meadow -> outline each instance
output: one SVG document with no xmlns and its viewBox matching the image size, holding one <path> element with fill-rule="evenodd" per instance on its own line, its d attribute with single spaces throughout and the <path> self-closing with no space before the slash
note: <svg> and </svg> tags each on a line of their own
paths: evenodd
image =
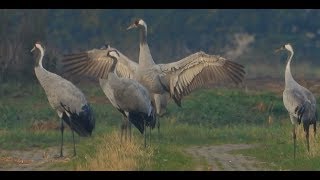
<svg viewBox="0 0 320 180">
<path fill-rule="evenodd" d="M 251 156 L 264 163 L 264 169 L 273 170 L 320 170 L 320 144 L 311 131 L 310 152 L 307 151 L 303 129 L 299 125 L 297 140 L 297 155 L 294 161 L 293 156 L 293 142 L 291 132 L 292 126 L 282 102 L 281 89 L 270 89 L 258 90 L 251 88 L 217 88 L 197 90 L 182 100 L 182 109 L 170 101 L 167 110 L 167 114 L 160 118 L 161 126 L 159 135 L 155 128 L 151 136 L 151 143 L 144 149 L 143 142 L 143 137 L 133 126 L 133 136 L 131 141 L 120 140 L 120 125 L 122 121 L 122 115 L 111 106 L 98 85 L 94 83 L 87 85 L 83 83 L 78 85 L 83 91 L 93 108 L 96 120 L 96 127 L 91 137 L 87 138 L 76 137 L 77 157 L 72 157 L 72 136 L 70 131 L 66 129 L 65 138 L 65 146 L 66 158 L 62 160 L 47 160 L 42 167 L 32 165 L 32 159 L 15 157 L 10 152 L 17 151 L 21 153 L 25 152 L 52 149 L 50 156 L 59 153 L 60 141 L 59 120 L 57 114 L 51 109 L 44 92 L 39 84 L 4 83 L 0 85 L 0 170 L 22 170 L 26 169 L 31 170 L 139 170 L 165 171 L 174 170 L 208 170 L 208 163 L 204 158 L 197 159 L 188 154 L 185 149 L 189 147 L 225 144 L 250 144 L 257 145 L 253 148 L 236 151 L 231 153 Z M 42 157 L 50 155 L 43 153 Z"/>
</svg>

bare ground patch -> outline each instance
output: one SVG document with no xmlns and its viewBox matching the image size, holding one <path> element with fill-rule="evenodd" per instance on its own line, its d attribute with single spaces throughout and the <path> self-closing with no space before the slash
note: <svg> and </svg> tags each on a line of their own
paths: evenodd
<svg viewBox="0 0 320 180">
<path fill-rule="evenodd" d="M 255 147 L 255 145 L 245 144 L 223 144 L 225 145 L 203 146 L 194 146 L 186 149 L 185 151 L 194 156 L 196 159 L 205 158 L 210 167 L 207 169 L 214 171 L 255 171 L 268 170 L 263 167 L 264 162 L 259 162 L 253 157 L 245 156 L 241 154 L 236 154 L 230 153 L 233 151 L 251 148 Z"/>
<path fill-rule="evenodd" d="M 48 148 L 44 149 L 40 149 L 18 150 L 0 150 L 0 171 L 30 171 L 55 170 L 62 170 L 64 169 L 54 168 L 50 168 L 50 165 L 56 162 L 68 162 L 70 159 L 70 155 L 67 154 L 66 148 L 64 148 L 64 153 L 65 157 L 61 158 L 57 158 L 58 152 L 60 147 L 50 147 Z"/>
</svg>

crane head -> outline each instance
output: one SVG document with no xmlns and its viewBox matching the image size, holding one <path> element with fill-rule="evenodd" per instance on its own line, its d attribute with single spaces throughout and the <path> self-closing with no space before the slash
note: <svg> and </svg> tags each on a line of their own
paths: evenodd
<svg viewBox="0 0 320 180">
<path fill-rule="evenodd" d="M 35 48 L 41 49 L 45 49 L 44 48 L 41 42 L 39 41 L 37 41 L 34 46 L 30 52 L 32 52 L 36 49 Z"/>
<path fill-rule="evenodd" d="M 275 50 L 275 54 L 276 53 L 282 50 L 287 50 L 291 52 L 293 52 L 293 49 L 290 43 L 288 43 Z"/>
<path fill-rule="evenodd" d="M 107 49 L 108 52 L 107 55 L 113 58 L 118 59 L 120 58 L 120 54 L 119 53 L 116 49 L 112 48 L 110 48 L 110 45 Z"/>
<path fill-rule="evenodd" d="M 100 49 L 100 50 L 104 50 L 109 48 L 111 46 L 107 43 L 105 43 Z"/>
<path fill-rule="evenodd" d="M 140 26 L 144 26 L 147 27 L 145 22 L 141 19 L 136 19 L 138 20 L 135 20 L 133 24 L 132 24 L 126 29 L 128 30 L 134 28 L 136 28 Z"/>
</svg>

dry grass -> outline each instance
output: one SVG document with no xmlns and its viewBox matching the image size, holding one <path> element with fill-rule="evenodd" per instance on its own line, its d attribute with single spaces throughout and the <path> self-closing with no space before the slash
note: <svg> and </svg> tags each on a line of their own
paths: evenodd
<svg viewBox="0 0 320 180">
<path fill-rule="evenodd" d="M 143 136 L 132 137 L 131 142 L 123 140 L 122 144 L 120 138 L 120 137 L 118 132 L 115 131 L 110 134 L 105 135 L 102 137 L 103 139 L 97 147 L 97 153 L 92 157 L 88 157 L 86 163 L 79 166 L 75 169 L 80 170 L 109 171 L 121 171 L 144 170 L 149 168 L 151 164 L 151 159 L 153 155 L 154 149 L 151 147 L 144 148 L 143 141 L 141 140 Z"/>
<path fill-rule="evenodd" d="M 312 158 L 318 156 L 319 156 L 320 152 L 320 144 L 317 140 L 318 137 L 315 138 L 314 135 L 313 130 L 313 126 L 310 126 L 309 133 L 310 152 L 309 152 L 306 150 L 305 149 L 307 159 L 308 158 Z M 307 145 L 306 141 L 305 132 L 304 132 L 302 123 L 296 128 L 297 136 L 297 141 L 298 141 L 302 142 L 303 146 L 303 147 L 300 148 L 304 148 L 307 149 Z"/>
<path fill-rule="evenodd" d="M 60 125 L 58 121 L 35 121 L 35 123 L 34 121 L 29 129 L 32 131 L 37 131 L 44 132 L 50 130 L 56 130 L 60 129 Z"/>
<path fill-rule="evenodd" d="M 5 129 L 0 129 L 0 136 L 1 136 L 5 135 L 9 133 L 9 131 Z"/>
</svg>

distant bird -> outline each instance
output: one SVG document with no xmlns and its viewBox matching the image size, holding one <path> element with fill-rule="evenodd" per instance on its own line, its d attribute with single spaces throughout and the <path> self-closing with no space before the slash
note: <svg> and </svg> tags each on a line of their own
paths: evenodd
<svg viewBox="0 0 320 180">
<path fill-rule="evenodd" d="M 184 58 L 176 62 L 165 64 L 155 64 L 152 58 L 147 42 L 147 24 L 141 19 L 134 22 L 128 29 L 135 28 L 140 28 L 140 45 L 139 64 L 137 65 L 118 51 L 122 60 L 122 62 L 118 64 L 116 70 L 117 74 L 123 77 L 128 77 L 136 80 L 148 89 L 154 99 L 156 94 L 162 95 L 168 92 L 177 105 L 181 107 L 181 101 L 182 97 L 187 95 L 194 90 L 202 87 L 210 83 L 211 84 L 231 81 L 237 84 L 242 82 L 245 74 L 244 67 L 239 64 L 226 59 L 220 56 L 214 55 L 209 55 L 201 51 Z M 73 74 L 84 73 L 91 76 L 97 77 L 101 77 L 107 72 L 111 62 L 105 58 L 106 51 L 96 49 L 92 50 L 75 54 L 66 55 L 62 60 L 63 69 L 65 74 Z M 161 106 L 159 101 L 154 100 L 157 107 Z M 159 114 L 161 109 L 157 108 L 157 113 Z"/>
<path fill-rule="evenodd" d="M 76 151 L 74 137 L 74 131 L 80 136 L 86 137 L 91 136 L 93 130 L 95 126 L 95 121 L 92 110 L 85 97 L 83 93 L 74 85 L 70 82 L 63 78 L 55 74 L 50 72 L 43 68 L 42 61 L 44 56 L 45 50 L 43 46 L 40 42 L 36 42 L 31 52 L 35 51 L 37 53 L 35 66 L 34 70 L 37 78 L 45 91 L 49 102 L 52 108 L 56 111 L 58 115 L 61 120 L 61 142 L 60 157 L 63 157 L 63 140 L 64 122 L 69 125 L 72 132 L 74 147 L 74 155 L 76 155 Z"/>
<path fill-rule="evenodd" d="M 291 61 L 294 54 L 293 47 L 289 43 L 284 45 L 275 51 L 277 52 L 281 50 L 287 50 L 289 53 L 285 73 L 285 88 L 283 92 L 283 103 L 289 114 L 293 127 L 292 133 L 294 142 L 294 159 L 296 155 L 296 125 L 301 123 L 301 120 L 306 134 L 307 148 L 309 152 L 309 126 L 313 124 L 314 131 L 314 135 L 316 135 L 316 122 L 318 118 L 317 113 L 316 100 L 314 96 L 309 90 L 304 87 L 300 85 L 293 79 L 290 68 Z"/>
</svg>

